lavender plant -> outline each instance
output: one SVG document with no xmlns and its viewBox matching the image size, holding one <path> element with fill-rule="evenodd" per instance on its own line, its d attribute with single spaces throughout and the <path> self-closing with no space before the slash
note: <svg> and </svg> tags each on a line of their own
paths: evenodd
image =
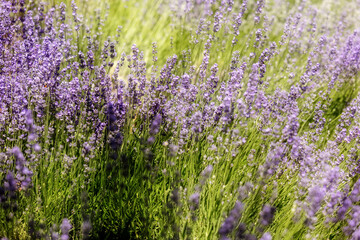
<svg viewBox="0 0 360 240">
<path fill-rule="evenodd" d="M 360 37 L 357 25 L 359 19 L 359 1 L 226 1 L 222 0 L 180 1 L 130 1 L 114 0 L 96 5 L 96 1 L 55 1 L 1 0 L 0 8 L 0 237 L 10 239 L 298 239 L 359 239 L 359 233 L 359 103 Z"/>
</svg>

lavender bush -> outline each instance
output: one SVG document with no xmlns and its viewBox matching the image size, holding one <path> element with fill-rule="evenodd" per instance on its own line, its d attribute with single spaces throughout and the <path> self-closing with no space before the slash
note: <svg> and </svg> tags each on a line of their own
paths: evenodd
<svg viewBox="0 0 360 240">
<path fill-rule="evenodd" d="M 301 0 L 235 1 L 229 0 L 145 1 L 68 1 L 0 0 L 0 238 L 5 239 L 327 239 L 360 239 L 360 181 L 359 177 L 360 117 L 359 73 L 360 63 L 359 1 L 309 1 Z"/>
</svg>

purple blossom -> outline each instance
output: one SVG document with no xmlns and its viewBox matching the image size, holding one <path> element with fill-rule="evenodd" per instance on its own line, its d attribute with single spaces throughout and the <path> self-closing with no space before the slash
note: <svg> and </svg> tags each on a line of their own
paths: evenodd
<svg viewBox="0 0 360 240">
<path fill-rule="evenodd" d="M 159 114 L 157 114 L 152 122 L 151 126 L 150 127 L 150 133 L 151 135 L 155 135 L 159 132 L 162 120 L 162 116 Z"/>
<path fill-rule="evenodd" d="M 270 233 L 269 232 L 265 232 L 267 233 L 264 233 L 262 237 L 261 236 L 260 240 L 272 240 L 272 237 Z"/>
<path fill-rule="evenodd" d="M 273 220 L 273 219 L 275 212 L 275 208 L 270 206 L 271 205 L 264 205 L 264 206 L 260 214 L 261 219 L 261 223 L 265 226 L 270 225 Z"/>
<path fill-rule="evenodd" d="M 196 210 L 199 206 L 200 193 L 198 192 L 196 192 L 189 197 L 189 201 L 191 205 L 190 207 L 192 210 Z"/>
<path fill-rule="evenodd" d="M 61 234 L 60 239 L 63 240 L 68 240 L 70 238 L 69 233 L 72 228 L 72 226 L 69 220 L 65 218 L 62 222 L 60 226 L 61 232 Z"/>
<path fill-rule="evenodd" d="M 219 230 L 219 234 L 221 237 L 225 237 L 233 231 L 239 220 L 241 216 L 242 211 L 244 206 L 243 205 L 240 201 L 237 201 L 235 204 L 234 208 L 230 211 L 229 215 L 222 224 Z"/>
</svg>

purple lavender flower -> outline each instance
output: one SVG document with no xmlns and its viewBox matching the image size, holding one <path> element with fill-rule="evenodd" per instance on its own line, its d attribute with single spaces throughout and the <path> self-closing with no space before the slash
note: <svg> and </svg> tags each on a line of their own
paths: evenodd
<svg viewBox="0 0 360 240">
<path fill-rule="evenodd" d="M 265 204 L 260 214 L 261 219 L 261 223 L 265 226 L 270 225 L 273 220 L 273 219 L 275 212 L 275 208 L 270 206 L 271 205 Z"/>
<path fill-rule="evenodd" d="M 63 240 L 67 240 L 71 237 L 69 237 L 69 233 L 72 228 L 72 226 L 69 220 L 65 218 L 62 222 L 60 226 L 61 231 L 61 235 L 60 239 Z"/>
<path fill-rule="evenodd" d="M 325 196 L 325 192 L 323 188 L 318 186 L 315 186 L 310 189 L 309 190 L 308 201 L 310 205 L 307 213 L 310 217 L 314 216 L 321 206 L 323 200 Z"/>
<path fill-rule="evenodd" d="M 223 16 L 221 12 L 222 11 L 218 11 L 215 13 L 214 20 L 214 25 L 213 29 L 214 33 L 218 32 L 219 31 L 221 27 L 221 23 Z"/>
<path fill-rule="evenodd" d="M 159 132 L 162 120 L 162 116 L 159 114 L 157 114 L 154 119 L 152 123 L 151 124 L 150 129 L 150 133 L 151 135 L 155 135 Z"/>
<path fill-rule="evenodd" d="M 221 237 L 225 237 L 233 231 L 239 220 L 240 219 L 243 208 L 243 204 L 239 201 L 238 200 L 235 204 L 234 208 L 231 211 L 229 215 L 225 220 L 221 226 L 219 230 L 219 234 Z"/>
<path fill-rule="evenodd" d="M 90 222 L 91 221 L 85 221 L 82 223 L 81 230 L 83 239 L 88 239 L 89 237 L 90 231 L 91 233 L 92 226 Z"/>
<path fill-rule="evenodd" d="M 12 172 L 10 172 L 6 175 L 5 180 L 4 187 L 6 191 L 15 192 L 17 188 L 16 183 L 16 181 L 14 177 Z"/>
<path fill-rule="evenodd" d="M 262 237 L 261 236 L 260 240 L 272 240 L 272 237 L 270 233 L 269 232 L 265 232 L 267 233 L 264 233 Z"/>
<path fill-rule="evenodd" d="M 196 192 L 189 197 L 189 201 L 191 205 L 190 206 L 191 210 L 195 210 L 198 209 L 199 205 L 200 193 L 198 192 Z"/>
<path fill-rule="evenodd" d="M 254 19 L 256 25 L 257 24 L 260 22 L 260 16 L 262 12 L 265 5 L 265 0 L 258 0 L 256 4 L 257 4 L 257 6 Z"/>
<path fill-rule="evenodd" d="M 27 166 L 26 165 L 26 161 L 24 156 L 21 151 L 18 147 L 14 147 L 12 150 L 12 154 L 15 156 L 16 162 L 16 166 L 17 174 L 16 176 L 18 181 L 20 182 L 23 189 L 27 189 L 30 186 L 31 182 L 31 178 L 33 174 L 33 172 L 29 170 Z"/>
</svg>

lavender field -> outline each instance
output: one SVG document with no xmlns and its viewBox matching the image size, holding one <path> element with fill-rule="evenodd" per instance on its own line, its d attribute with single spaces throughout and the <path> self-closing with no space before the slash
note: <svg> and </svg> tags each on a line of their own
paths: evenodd
<svg viewBox="0 0 360 240">
<path fill-rule="evenodd" d="M 360 0 L 354 0 L 62 0 L 0 0 L 0 240 L 35 239 L 153 239 L 210 240 L 217 239 L 272 240 L 313 239 L 360 240 Z"/>
</svg>

